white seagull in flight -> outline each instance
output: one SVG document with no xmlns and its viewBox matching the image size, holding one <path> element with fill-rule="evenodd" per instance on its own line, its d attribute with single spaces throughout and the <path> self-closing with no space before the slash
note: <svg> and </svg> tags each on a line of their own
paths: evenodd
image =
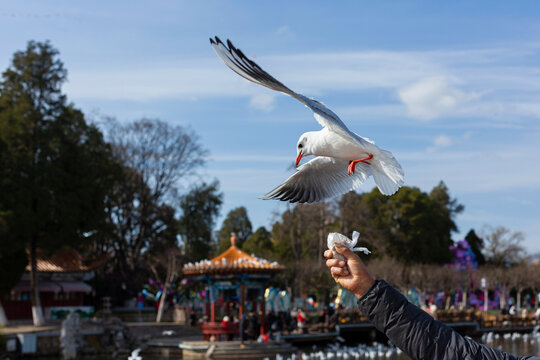
<svg viewBox="0 0 540 360">
<path fill-rule="evenodd" d="M 343 194 L 358 187 L 371 175 L 382 194 L 391 196 L 404 184 L 404 174 L 400 165 L 391 153 L 376 146 L 372 140 L 360 136 L 350 131 L 337 115 L 320 102 L 314 99 L 306 97 L 291 90 L 266 72 L 254 62 L 248 58 L 228 40 L 226 46 L 216 35 L 215 39 L 209 38 L 213 48 L 226 65 L 245 79 L 274 90 L 281 92 L 298 100 L 313 111 L 316 120 L 324 128 L 319 131 L 313 131 L 302 134 L 297 142 L 296 172 L 280 185 L 262 197 L 264 199 L 275 199 L 292 202 L 307 203 L 319 202 L 329 198 Z M 314 159 L 298 167 L 301 157 L 315 155 Z"/>
</svg>

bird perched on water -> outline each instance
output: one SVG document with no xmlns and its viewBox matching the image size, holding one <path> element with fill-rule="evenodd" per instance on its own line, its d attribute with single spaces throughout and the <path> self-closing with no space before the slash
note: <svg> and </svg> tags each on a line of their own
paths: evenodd
<svg viewBox="0 0 540 360">
<path fill-rule="evenodd" d="M 404 184 L 404 174 L 401 166 L 390 152 L 380 148 L 371 140 L 360 136 L 350 131 L 337 115 L 320 102 L 302 95 L 291 90 L 266 72 L 254 62 L 248 58 L 227 39 L 227 46 L 217 37 L 209 39 L 213 48 L 226 65 L 238 74 L 248 80 L 276 91 L 281 92 L 298 100 L 313 111 L 316 120 L 323 128 L 319 131 L 310 131 L 301 135 L 297 144 L 297 155 L 295 163 L 297 171 L 280 185 L 262 197 L 264 199 L 276 199 L 284 201 L 304 203 L 318 202 L 345 193 L 358 187 L 371 175 L 382 194 L 391 196 Z M 300 160 L 307 155 L 316 155 L 314 159 L 298 167 Z"/>
</svg>

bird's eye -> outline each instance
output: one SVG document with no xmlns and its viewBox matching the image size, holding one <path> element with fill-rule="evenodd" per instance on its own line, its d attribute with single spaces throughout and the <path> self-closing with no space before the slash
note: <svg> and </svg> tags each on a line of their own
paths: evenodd
<svg viewBox="0 0 540 360">
<path fill-rule="evenodd" d="M 302 149 L 301 148 L 304 146 L 302 144 L 298 144 L 298 148 Z"/>
</svg>

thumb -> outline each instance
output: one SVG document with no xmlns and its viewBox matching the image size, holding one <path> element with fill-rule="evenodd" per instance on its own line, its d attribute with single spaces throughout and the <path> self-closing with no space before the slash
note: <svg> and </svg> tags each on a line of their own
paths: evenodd
<svg viewBox="0 0 540 360">
<path fill-rule="evenodd" d="M 334 246 L 337 252 L 342 255 L 346 258 L 348 259 L 354 256 L 355 255 L 352 251 L 352 250 L 344 246 L 336 244 L 335 246 Z"/>
</svg>

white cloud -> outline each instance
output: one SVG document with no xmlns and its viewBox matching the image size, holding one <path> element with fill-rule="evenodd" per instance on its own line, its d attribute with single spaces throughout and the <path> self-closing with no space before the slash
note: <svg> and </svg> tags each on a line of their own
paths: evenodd
<svg viewBox="0 0 540 360">
<path fill-rule="evenodd" d="M 251 97 L 250 104 L 251 107 L 257 109 L 265 111 L 270 111 L 274 109 L 275 105 L 275 96 L 269 93 L 264 93 L 266 94 L 258 94 Z"/>
<path fill-rule="evenodd" d="M 288 25 L 284 25 L 279 27 L 275 31 L 277 35 L 284 36 L 289 36 L 294 35 L 294 34 Z"/>
<path fill-rule="evenodd" d="M 449 115 L 462 118 L 480 118 L 512 123 L 522 119 L 540 119 L 540 107 L 537 100 L 540 96 L 540 68 L 528 63 L 520 64 L 520 60 L 540 51 L 536 48 L 517 46 L 505 49 L 410 51 L 361 51 L 293 54 L 285 55 L 260 55 L 256 61 L 272 75 L 295 91 L 324 100 L 327 94 L 350 94 L 357 92 L 376 91 L 386 97 L 388 107 L 367 103 L 371 108 L 357 111 L 385 117 L 389 111 L 392 115 L 403 116 L 406 110 L 411 117 L 426 120 Z M 278 95 L 269 90 L 248 82 L 232 72 L 214 55 L 204 57 L 127 63 L 120 66 L 108 64 L 106 68 L 70 65 L 70 81 L 65 87 L 71 99 L 150 101 L 158 99 L 199 99 L 213 97 L 247 97 L 254 107 L 268 111 L 275 105 L 269 97 Z M 400 101 L 396 103 L 392 96 L 396 92 Z M 467 83 L 458 83 L 457 79 L 467 79 Z M 508 66 L 510 60 L 518 65 Z"/>
<path fill-rule="evenodd" d="M 423 120 L 430 120 L 439 117 L 449 115 L 459 106 L 461 106 L 478 97 L 475 93 L 468 94 L 450 86 L 448 78 L 441 76 L 432 76 L 421 79 L 412 84 L 398 90 L 398 95 L 401 101 L 406 105 L 409 116 Z"/>
<path fill-rule="evenodd" d="M 445 135 L 440 135 L 436 137 L 434 141 L 434 145 L 438 147 L 447 147 L 451 145 L 452 143 L 452 141 L 450 137 Z"/>
<path fill-rule="evenodd" d="M 452 139 L 448 136 L 443 134 L 436 137 L 433 142 L 433 145 L 427 148 L 427 151 L 430 152 L 436 151 L 438 149 L 449 147 L 452 143 Z"/>
<path fill-rule="evenodd" d="M 540 189 L 540 167 L 530 164 L 536 164 L 536 158 L 540 151 L 540 145 L 527 143 L 520 146 L 508 143 L 505 147 L 498 143 L 489 146 L 483 145 L 479 149 L 457 150 L 453 146 L 434 152 L 393 152 L 406 170 L 406 183 L 428 189 L 439 182 L 442 178 L 453 192 L 458 192 L 462 194 L 470 194 L 511 191 L 518 189 L 526 189 L 535 193 Z"/>
</svg>

